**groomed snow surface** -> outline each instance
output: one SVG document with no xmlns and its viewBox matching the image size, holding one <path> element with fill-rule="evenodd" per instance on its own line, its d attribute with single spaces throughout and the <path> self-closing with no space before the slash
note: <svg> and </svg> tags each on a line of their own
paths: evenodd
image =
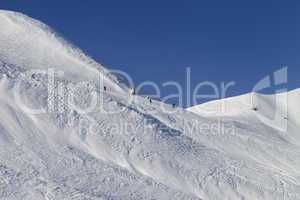
<svg viewBox="0 0 300 200">
<path fill-rule="evenodd" d="M 266 199 L 275 200 L 300 199 L 300 138 L 299 134 L 300 118 L 300 89 L 277 95 L 250 94 L 204 104 L 184 110 L 179 108 L 175 109 L 158 101 L 150 102 L 143 97 L 130 95 L 127 88 L 123 85 L 101 65 L 97 63 L 73 46 L 67 43 L 47 26 L 22 14 L 6 11 L 0 11 L 0 196 L 0 200 L 72 200 L 110 200 L 175 199 L 233 200 L 240 199 L 247 200 Z M 93 95 L 101 97 L 92 112 L 84 113 L 66 104 L 68 97 L 72 96 L 77 107 L 84 108 L 91 104 Z M 35 70 L 46 70 L 51 69 L 56 72 L 63 71 L 65 75 L 57 77 L 49 90 L 50 76 Z M 44 108 L 47 112 L 31 113 L 20 102 L 29 107 L 37 109 Z M 84 83 L 77 87 L 60 87 L 74 85 L 79 82 Z M 285 113 L 285 101 L 288 109 Z M 99 83 L 98 76 L 103 78 Z M 105 84 L 107 91 L 102 90 Z M 56 102 L 54 106 L 48 102 Z"/>
</svg>

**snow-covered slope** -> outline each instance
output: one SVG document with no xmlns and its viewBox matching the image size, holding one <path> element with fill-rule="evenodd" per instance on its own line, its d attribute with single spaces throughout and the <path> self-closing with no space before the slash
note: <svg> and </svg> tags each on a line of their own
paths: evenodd
<svg viewBox="0 0 300 200">
<path fill-rule="evenodd" d="M 84 54 L 82 51 L 68 43 L 63 39 L 48 26 L 38 21 L 16 12 L 2 11 L 0 9 L 0 25 L 1 29 L 0 34 L 0 50 L 1 62 L 17 66 L 25 70 L 34 69 L 55 69 L 58 71 L 62 71 L 66 74 L 66 78 L 70 78 L 75 81 L 86 80 L 93 80 L 96 82 L 99 78 L 100 75 L 110 87 L 120 92 L 121 88 L 116 83 L 117 81 L 115 77 L 111 76 L 105 68 Z"/>
<path fill-rule="evenodd" d="M 288 118 L 289 132 L 284 132 L 276 126 L 271 126 L 261 120 L 250 107 L 241 107 L 238 98 L 229 99 L 234 110 L 231 115 L 196 114 L 179 108 L 175 110 L 170 106 L 157 101 L 150 102 L 142 97 L 129 95 L 125 88 L 103 67 L 58 37 L 44 25 L 19 13 L 0 11 L 0 72 L 2 77 L 0 81 L 0 199 L 10 200 L 37 199 L 102 199 L 106 200 L 125 199 L 242 199 L 299 199 L 300 191 L 300 150 L 297 135 L 299 128 L 297 100 L 299 92 L 295 91 Z M 55 79 L 49 91 L 49 76 L 31 69 L 48 70 L 48 68 L 64 71 L 64 76 Z M 99 97 L 93 109 L 86 113 L 81 112 L 82 108 L 87 108 L 95 95 Z M 43 108 L 40 112 L 28 112 L 27 107 L 38 109 Z M 68 99 L 71 96 L 77 107 L 70 106 Z M 68 87 L 82 81 L 81 87 Z M 103 83 L 97 80 L 100 73 L 104 78 Z M 49 101 L 58 102 L 53 108 Z M 272 104 L 268 104 L 268 112 L 272 110 Z M 104 85 L 108 87 L 108 91 L 102 91 Z M 218 107 L 216 101 L 211 107 Z"/>
<path fill-rule="evenodd" d="M 289 92 L 284 92 L 276 94 L 269 95 L 256 93 L 251 93 L 235 97 L 228 98 L 214 101 L 191 107 L 186 110 L 188 110 L 202 116 L 211 117 L 221 117 L 234 118 L 251 117 L 259 120 L 266 125 L 278 130 L 290 133 L 285 137 L 293 137 L 296 142 L 300 142 L 299 138 L 298 133 L 300 126 L 300 89 L 296 89 Z"/>
</svg>

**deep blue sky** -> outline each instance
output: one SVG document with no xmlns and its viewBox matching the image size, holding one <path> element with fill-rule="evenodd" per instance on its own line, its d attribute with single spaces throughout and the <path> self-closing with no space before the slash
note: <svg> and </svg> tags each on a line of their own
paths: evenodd
<svg viewBox="0 0 300 200">
<path fill-rule="evenodd" d="M 230 96 L 249 92 L 258 80 L 270 73 L 286 65 L 289 67 L 289 89 L 300 87 L 300 1 L 283 1 L 259 0 L 243 1 L 217 0 L 203 1 L 153 0 L 149 1 L 135 0 L 131 1 L 99 0 L 74 0 L 70 1 L 54 0 L 0 0 L 0 9 L 6 9 L 20 11 L 49 25 L 93 57 L 111 68 L 120 69 L 129 73 L 137 84 L 147 80 L 153 81 L 159 84 L 171 80 L 177 81 L 185 87 L 185 67 L 192 67 L 192 87 L 200 81 L 212 81 L 216 83 L 234 81 L 238 84 L 230 90 Z M 174 90 L 165 88 L 162 95 L 167 95 Z"/>
</svg>

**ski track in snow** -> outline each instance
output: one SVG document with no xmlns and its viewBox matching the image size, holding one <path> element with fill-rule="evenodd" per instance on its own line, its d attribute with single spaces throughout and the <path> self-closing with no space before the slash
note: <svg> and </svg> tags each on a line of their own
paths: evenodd
<svg viewBox="0 0 300 200">
<path fill-rule="evenodd" d="M 225 200 L 239 199 L 243 200 L 264 199 L 300 199 L 300 140 L 299 136 L 300 116 L 299 105 L 300 89 L 288 93 L 289 104 L 288 129 L 286 134 L 275 127 L 282 123 L 283 117 L 270 126 L 260 121 L 248 103 L 250 94 L 196 106 L 185 110 L 178 108 L 172 113 L 165 112 L 162 107 L 172 110 L 171 106 L 158 101 L 151 103 L 143 97 L 129 95 L 129 90 L 105 69 L 102 65 L 98 64 L 75 47 L 70 45 L 44 24 L 19 13 L 0 10 L 0 73 L 2 77 L 0 83 L 0 200 L 10 200 L 57 199 L 75 200 L 91 199 L 100 200 L 159 199 L 182 200 L 186 199 Z M 47 107 L 48 94 L 47 77 L 42 75 L 37 78 L 28 72 L 33 69 L 52 69 L 64 71 L 64 77 L 59 80 L 66 84 L 84 81 L 95 84 L 96 88 L 75 90 L 67 89 L 61 94 L 54 94 L 53 98 L 61 102 L 59 109 L 60 113 L 30 114 L 24 111 L 17 102 L 13 92 L 18 82 L 21 89 L 20 97 L 27 104 L 36 108 Z M 84 108 L 91 100 L 90 93 L 96 93 L 103 97 L 103 107 L 99 104 L 96 110 L 87 114 L 81 114 L 67 106 L 65 99 L 68 94 L 74 94 L 76 103 Z M 234 127 L 234 134 L 218 134 L 204 133 L 184 127 L 194 122 L 201 124 L 216 124 L 221 118 L 226 127 Z M 257 102 L 263 105 L 269 105 L 262 112 L 267 115 L 275 109 L 271 97 L 257 94 Z M 131 132 L 114 131 L 114 124 L 126 124 L 132 126 Z M 86 129 L 78 124 L 81 118 L 94 122 L 92 129 Z M 115 114 L 104 113 L 105 109 L 123 111 Z M 226 115 L 218 108 L 226 101 Z M 97 81 L 100 74 L 103 78 L 103 83 Z M 73 125 L 68 122 L 69 116 L 73 119 Z M 103 84 L 110 90 L 102 91 Z M 207 114 L 202 111 L 207 110 L 214 111 Z"/>
</svg>

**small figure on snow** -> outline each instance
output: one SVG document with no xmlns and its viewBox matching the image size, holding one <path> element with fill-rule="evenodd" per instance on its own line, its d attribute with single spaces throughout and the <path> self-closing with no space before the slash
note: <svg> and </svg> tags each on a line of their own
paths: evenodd
<svg viewBox="0 0 300 200">
<path fill-rule="evenodd" d="M 148 99 L 150 103 L 152 103 L 152 99 L 148 96 L 146 98 Z"/>
<path fill-rule="evenodd" d="M 135 88 L 131 88 L 130 90 L 130 94 L 133 95 L 135 95 Z"/>
</svg>

